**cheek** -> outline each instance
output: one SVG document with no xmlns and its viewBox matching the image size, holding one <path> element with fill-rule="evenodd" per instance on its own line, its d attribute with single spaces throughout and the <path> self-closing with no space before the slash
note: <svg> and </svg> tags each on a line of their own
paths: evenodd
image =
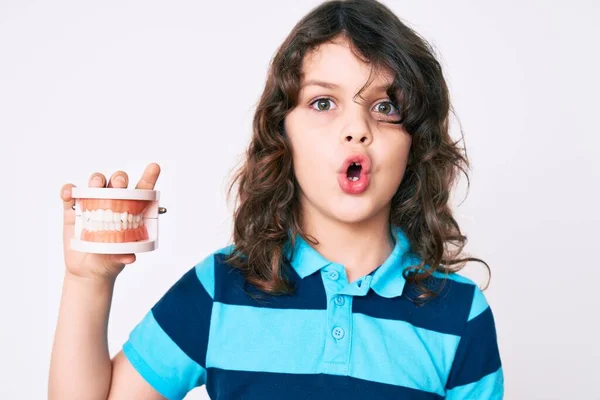
<svg viewBox="0 0 600 400">
<path fill-rule="evenodd" d="M 310 125 L 305 121 L 309 120 L 300 115 L 290 114 L 285 125 L 288 138 L 291 147 L 295 171 L 301 176 L 318 174 L 318 171 L 328 167 L 326 165 L 332 158 L 328 152 L 331 147 L 324 142 L 326 138 L 321 130 Z"/>
<path fill-rule="evenodd" d="M 294 170 L 299 180 L 306 184 L 310 184 L 322 180 L 326 175 L 326 171 L 330 169 L 328 162 L 329 157 L 326 152 L 327 147 L 318 145 L 316 141 L 311 139 L 308 135 L 295 142 L 292 148 L 292 152 L 294 165 Z"/>
<path fill-rule="evenodd" d="M 396 185 L 400 183 L 405 173 L 407 163 L 409 158 L 410 146 L 410 138 L 404 138 L 398 142 L 388 143 L 388 144 L 381 154 L 382 158 L 382 172 L 384 173 L 386 180 L 389 180 L 389 185 Z"/>
</svg>

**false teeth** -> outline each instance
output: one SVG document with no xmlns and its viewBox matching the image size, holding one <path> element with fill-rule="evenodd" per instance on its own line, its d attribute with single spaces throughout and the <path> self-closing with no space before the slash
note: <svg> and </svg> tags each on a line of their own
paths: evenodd
<svg viewBox="0 0 600 400">
<path fill-rule="evenodd" d="M 129 229 L 136 229 L 143 225 L 144 225 L 143 214 L 138 214 L 134 215 L 126 212 L 121 213 L 113 211 L 109 209 L 104 210 L 100 209 L 95 210 L 87 210 L 83 212 L 83 228 L 93 232 L 104 231 L 121 231 Z"/>
</svg>

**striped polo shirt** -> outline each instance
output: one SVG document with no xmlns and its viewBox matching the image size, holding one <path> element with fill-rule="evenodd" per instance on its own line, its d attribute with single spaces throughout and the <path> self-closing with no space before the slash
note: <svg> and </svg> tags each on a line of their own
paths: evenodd
<svg viewBox="0 0 600 400">
<path fill-rule="evenodd" d="M 392 226 L 395 247 L 385 262 L 371 273 L 349 284 L 344 266 L 327 260 L 299 236 L 293 248 L 288 242 L 284 250 L 287 257 L 286 264 L 296 288 L 294 295 L 270 296 L 256 300 L 246 293 L 261 293 L 254 286 L 245 285 L 242 273 L 224 261 L 233 246 L 228 246 L 215 251 L 187 271 L 156 303 L 133 329 L 123 347 L 124 354 L 145 380 L 168 399 L 183 399 L 192 389 L 204 385 L 211 399 L 416 399 L 503 399 L 504 381 L 493 314 L 481 290 L 470 280 L 455 273 L 447 278 L 437 273 L 428 284 L 441 289 L 441 295 L 421 307 L 412 301 L 419 292 L 402 275 L 403 268 L 419 261 L 402 229 Z"/>
</svg>

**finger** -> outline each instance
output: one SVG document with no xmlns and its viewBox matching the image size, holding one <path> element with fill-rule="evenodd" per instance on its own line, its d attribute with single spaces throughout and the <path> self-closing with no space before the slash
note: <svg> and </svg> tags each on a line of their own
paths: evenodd
<svg viewBox="0 0 600 400">
<path fill-rule="evenodd" d="M 67 236 L 71 234 L 71 229 L 75 222 L 75 212 L 74 210 L 75 200 L 72 196 L 72 189 L 77 186 L 69 183 L 62 186 L 60 195 L 63 203 L 63 224 L 65 228 L 64 233 Z"/>
<path fill-rule="evenodd" d="M 106 185 L 106 179 L 104 175 L 100 173 L 93 173 L 90 177 L 88 183 L 90 188 L 91 187 L 105 187 Z"/>
<path fill-rule="evenodd" d="M 153 189 L 157 181 L 161 171 L 159 165 L 155 163 L 150 163 L 146 168 L 139 181 L 136 186 L 136 189 Z"/>
<path fill-rule="evenodd" d="M 110 255 L 109 257 L 112 261 L 123 264 L 131 264 L 136 261 L 136 255 L 134 254 L 119 254 L 117 255 Z"/>
<path fill-rule="evenodd" d="M 128 184 L 128 175 L 123 171 L 116 171 L 111 177 L 108 184 L 108 187 L 115 188 L 127 188 Z"/>
<path fill-rule="evenodd" d="M 63 202 L 63 206 L 64 210 L 72 210 L 73 207 L 75 203 L 75 201 L 72 197 L 72 188 L 76 186 L 74 185 L 69 183 L 62 186 L 61 189 L 60 195 Z"/>
</svg>

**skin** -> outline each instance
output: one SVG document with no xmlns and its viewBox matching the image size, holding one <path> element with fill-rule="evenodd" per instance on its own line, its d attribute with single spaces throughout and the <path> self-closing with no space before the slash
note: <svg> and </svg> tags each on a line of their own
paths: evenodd
<svg viewBox="0 0 600 400">
<path fill-rule="evenodd" d="M 403 178 L 411 145 L 411 138 L 402 126 L 380 121 L 398 121 L 401 116 L 381 86 L 392 82 L 394 76 L 388 71 L 380 71 L 361 97 L 353 98 L 369 79 L 372 67 L 355 56 L 346 40 L 340 38 L 332 43 L 324 44 L 305 58 L 303 68 L 303 87 L 299 96 L 298 104 L 285 120 L 285 130 L 292 147 L 294 170 L 300 189 L 299 198 L 303 215 L 303 227 L 307 233 L 317 238 L 320 243 L 314 248 L 330 260 L 345 265 L 347 278 L 351 282 L 372 271 L 387 258 L 393 247 L 393 241 L 389 232 L 389 217 L 391 200 Z M 337 180 L 337 172 L 346 156 L 361 152 L 367 154 L 372 162 L 370 185 L 362 194 L 348 194 L 341 190 Z M 310 81 L 327 82 L 336 86 L 328 88 Z"/>
</svg>

